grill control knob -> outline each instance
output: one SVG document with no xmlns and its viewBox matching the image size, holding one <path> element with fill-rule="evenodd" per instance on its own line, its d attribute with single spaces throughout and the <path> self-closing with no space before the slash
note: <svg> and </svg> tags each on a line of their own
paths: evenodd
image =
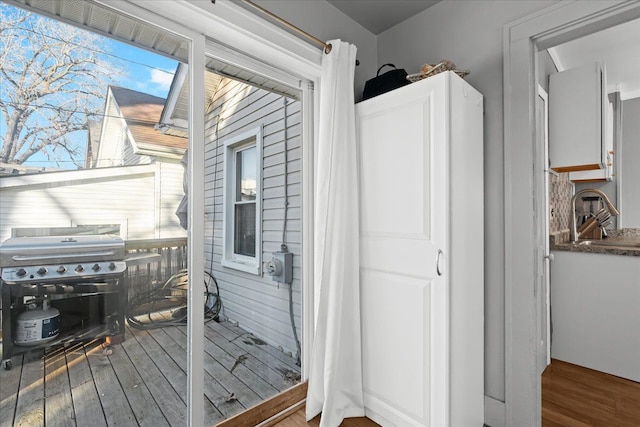
<svg viewBox="0 0 640 427">
<path fill-rule="evenodd" d="M 59 266 L 56 271 L 57 273 L 62 274 L 66 272 L 67 270 L 68 269 L 64 266 Z"/>
<path fill-rule="evenodd" d="M 111 262 L 108 267 L 109 270 L 115 270 L 116 268 L 116 264 L 113 262 Z"/>
<path fill-rule="evenodd" d="M 43 267 L 42 267 L 38 269 L 37 272 L 38 275 L 43 275 L 47 273 L 47 269 Z"/>
<path fill-rule="evenodd" d="M 21 268 L 16 272 L 16 274 L 18 277 L 22 277 L 26 275 L 27 273 L 27 271 L 25 269 Z"/>
<path fill-rule="evenodd" d="M 77 265 L 77 267 L 75 269 L 76 272 L 79 273 L 83 272 L 84 271 L 84 267 L 81 265 Z"/>
<path fill-rule="evenodd" d="M 92 270 L 97 272 L 98 271 L 99 271 L 101 267 L 100 266 L 100 265 L 96 263 L 96 264 L 93 265 Z"/>
</svg>

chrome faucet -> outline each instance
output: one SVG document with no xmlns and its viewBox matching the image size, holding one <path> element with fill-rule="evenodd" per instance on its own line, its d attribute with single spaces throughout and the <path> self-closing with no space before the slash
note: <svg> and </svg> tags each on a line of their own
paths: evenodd
<svg viewBox="0 0 640 427">
<path fill-rule="evenodd" d="M 605 193 L 600 190 L 596 189 L 583 189 L 578 192 L 572 197 L 571 202 L 571 211 L 569 228 L 570 230 L 570 242 L 574 242 L 577 241 L 576 211 L 575 204 L 576 206 L 576 199 L 580 196 L 586 193 L 593 193 L 599 195 L 604 201 L 609 212 L 612 216 L 616 216 L 620 214 L 617 208 L 614 206 Z"/>
</svg>

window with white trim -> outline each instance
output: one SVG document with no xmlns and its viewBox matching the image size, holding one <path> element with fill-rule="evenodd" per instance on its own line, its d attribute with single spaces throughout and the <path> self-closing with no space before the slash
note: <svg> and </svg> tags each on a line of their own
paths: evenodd
<svg viewBox="0 0 640 427">
<path fill-rule="evenodd" d="M 224 227 L 224 241 L 222 265 L 231 268 L 254 274 L 260 274 L 261 258 L 261 183 L 262 173 L 261 160 L 262 128 L 256 128 L 232 138 L 225 142 L 225 149 L 224 168 L 225 172 Z"/>
</svg>

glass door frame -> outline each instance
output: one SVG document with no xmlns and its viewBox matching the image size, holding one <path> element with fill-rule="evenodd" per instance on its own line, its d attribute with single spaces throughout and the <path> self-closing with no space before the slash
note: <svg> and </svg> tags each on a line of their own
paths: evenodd
<svg viewBox="0 0 640 427">
<path fill-rule="evenodd" d="M 190 81 L 189 110 L 188 207 L 188 263 L 191 282 L 202 283 L 204 279 L 204 234 L 197 224 L 204 228 L 204 162 L 205 110 L 205 57 L 216 56 L 236 66 L 299 86 L 302 93 L 302 189 L 303 248 L 302 264 L 303 272 L 302 313 L 303 319 L 302 382 L 308 378 L 309 359 L 315 322 L 313 274 L 313 232 L 314 158 L 319 97 L 314 89 L 320 84 L 322 51 L 231 2 L 154 2 L 152 12 L 145 0 L 93 0 L 120 12 L 182 37 L 189 42 L 189 77 Z M 193 292 L 190 285 L 188 295 L 187 355 L 188 359 L 187 380 L 187 425 L 204 425 L 204 381 L 202 373 L 204 368 L 204 295 L 200 292 Z M 298 81 L 290 80 L 293 75 Z M 224 46 L 234 46 L 233 50 Z"/>
</svg>

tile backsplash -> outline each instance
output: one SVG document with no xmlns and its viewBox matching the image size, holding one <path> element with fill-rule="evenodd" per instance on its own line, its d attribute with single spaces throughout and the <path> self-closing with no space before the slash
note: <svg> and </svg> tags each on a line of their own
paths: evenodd
<svg viewBox="0 0 640 427">
<path fill-rule="evenodd" d="M 550 174 L 549 179 L 549 196 L 550 222 L 549 227 L 551 233 L 568 230 L 569 226 L 569 220 L 571 213 L 571 200 L 573 193 L 573 185 L 569 179 L 569 173 L 563 173 L 558 175 Z"/>
</svg>

